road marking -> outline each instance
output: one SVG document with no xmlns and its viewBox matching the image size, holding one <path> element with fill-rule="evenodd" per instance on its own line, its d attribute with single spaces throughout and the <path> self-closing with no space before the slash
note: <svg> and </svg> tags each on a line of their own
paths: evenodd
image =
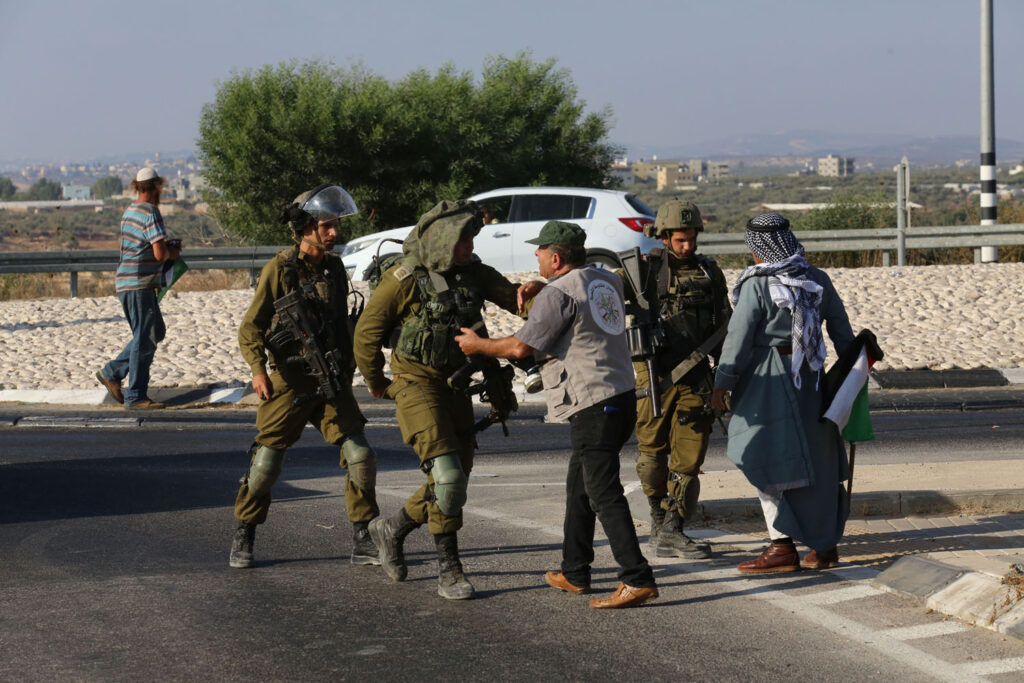
<svg viewBox="0 0 1024 683">
<path fill-rule="evenodd" d="M 967 630 L 967 626 L 959 622 L 949 621 L 921 624 L 912 626 L 887 629 L 880 632 L 883 637 L 891 638 L 902 641 L 933 637 L 961 632 Z"/>
<path fill-rule="evenodd" d="M 964 675 L 970 675 L 983 676 L 999 674 L 1024 670 L 1024 657 L 1017 657 L 998 660 L 993 660 L 981 662 L 974 662 L 967 664 L 960 665 L 958 669 L 964 672 Z"/>
<path fill-rule="evenodd" d="M 881 590 L 865 584 L 858 584 L 852 586 L 809 594 L 802 594 L 801 598 L 810 603 L 820 605 L 830 605 L 851 600 L 879 595 L 883 593 Z"/>
</svg>

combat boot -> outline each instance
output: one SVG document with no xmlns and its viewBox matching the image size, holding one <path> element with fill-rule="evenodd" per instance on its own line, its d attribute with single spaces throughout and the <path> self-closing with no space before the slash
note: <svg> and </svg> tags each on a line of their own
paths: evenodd
<svg viewBox="0 0 1024 683">
<path fill-rule="evenodd" d="M 407 575 L 403 548 L 404 538 L 420 524 L 412 520 L 402 507 L 394 516 L 388 518 L 378 517 L 369 522 L 368 529 L 371 540 L 379 552 L 379 561 L 387 575 L 395 581 L 404 581 Z"/>
<path fill-rule="evenodd" d="M 666 517 L 666 512 L 661 505 L 663 498 L 654 496 L 648 497 L 651 519 L 650 531 L 648 540 L 652 547 L 656 548 L 659 536 Z"/>
<path fill-rule="evenodd" d="M 352 564 L 359 565 L 370 565 L 379 566 L 381 563 L 379 557 L 379 552 L 370 537 L 368 529 L 368 522 L 355 522 L 353 525 L 353 549 L 350 560 Z"/>
<path fill-rule="evenodd" d="M 238 522 L 232 543 L 229 559 L 229 566 L 233 568 L 251 568 L 255 565 L 253 554 L 255 530 L 257 525 L 243 522 Z"/>
<path fill-rule="evenodd" d="M 458 555 L 457 536 L 453 533 L 439 534 L 435 535 L 439 562 L 438 595 L 448 600 L 460 600 L 473 598 L 475 591 L 471 583 L 464 577 L 462 565 Z"/>
<path fill-rule="evenodd" d="M 710 544 L 697 542 L 683 533 L 683 519 L 677 510 L 669 510 L 659 535 L 655 553 L 657 557 L 683 557 L 689 559 L 705 559 L 711 556 Z"/>
</svg>

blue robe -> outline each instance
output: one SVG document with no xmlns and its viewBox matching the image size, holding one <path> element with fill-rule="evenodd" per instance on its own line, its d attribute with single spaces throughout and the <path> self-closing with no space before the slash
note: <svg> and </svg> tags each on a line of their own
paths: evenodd
<svg viewBox="0 0 1024 683">
<path fill-rule="evenodd" d="M 771 300 L 767 276 L 756 276 L 743 283 L 730 322 L 716 374 L 715 387 L 731 391 L 732 416 L 728 428 L 727 456 L 756 488 L 780 500 L 775 529 L 820 552 L 835 547 L 843 532 L 850 505 L 840 483 L 849 478 L 849 465 L 841 435 L 833 423 L 821 421 L 823 369 L 820 374 L 803 365 L 801 369 L 801 390 L 795 388 L 791 374 L 792 354 L 782 354 L 775 348 L 792 346 L 792 313 L 780 308 Z M 820 313 L 837 353 L 841 353 L 854 339 L 845 309 L 827 274 L 812 266 L 806 276 L 823 287 Z"/>
</svg>

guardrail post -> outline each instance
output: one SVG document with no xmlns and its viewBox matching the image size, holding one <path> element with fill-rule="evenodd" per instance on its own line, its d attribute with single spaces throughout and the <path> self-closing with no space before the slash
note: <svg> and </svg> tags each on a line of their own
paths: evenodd
<svg viewBox="0 0 1024 683">
<path fill-rule="evenodd" d="M 887 249 L 882 252 L 882 266 L 886 268 L 891 267 L 891 258 L 890 253 Z"/>
<path fill-rule="evenodd" d="M 908 190 L 909 170 L 909 163 L 905 155 L 896 169 L 897 179 L 897 264 L 902 267 L 906 265 L 906 234 L 909 188 Z"/>
<path fill-rule="evenodd" d="M 69 290 L 70 298 L 78 298 L 78 272 L 72 271 L 70 274 Z"/>
</svg>

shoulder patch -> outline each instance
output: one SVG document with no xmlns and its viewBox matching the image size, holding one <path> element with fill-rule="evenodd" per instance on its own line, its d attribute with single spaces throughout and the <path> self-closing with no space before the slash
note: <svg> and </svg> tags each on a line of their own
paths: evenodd
<svg viewBox="0 0 1024 683">
<path fill-rule="evenodd" d="M 408 277 L 412 271 L 404 265 L 400 265 L 392 271 L 392 275 L 394 276 L 396 280 L 401 281 Z"/>
</svg>

